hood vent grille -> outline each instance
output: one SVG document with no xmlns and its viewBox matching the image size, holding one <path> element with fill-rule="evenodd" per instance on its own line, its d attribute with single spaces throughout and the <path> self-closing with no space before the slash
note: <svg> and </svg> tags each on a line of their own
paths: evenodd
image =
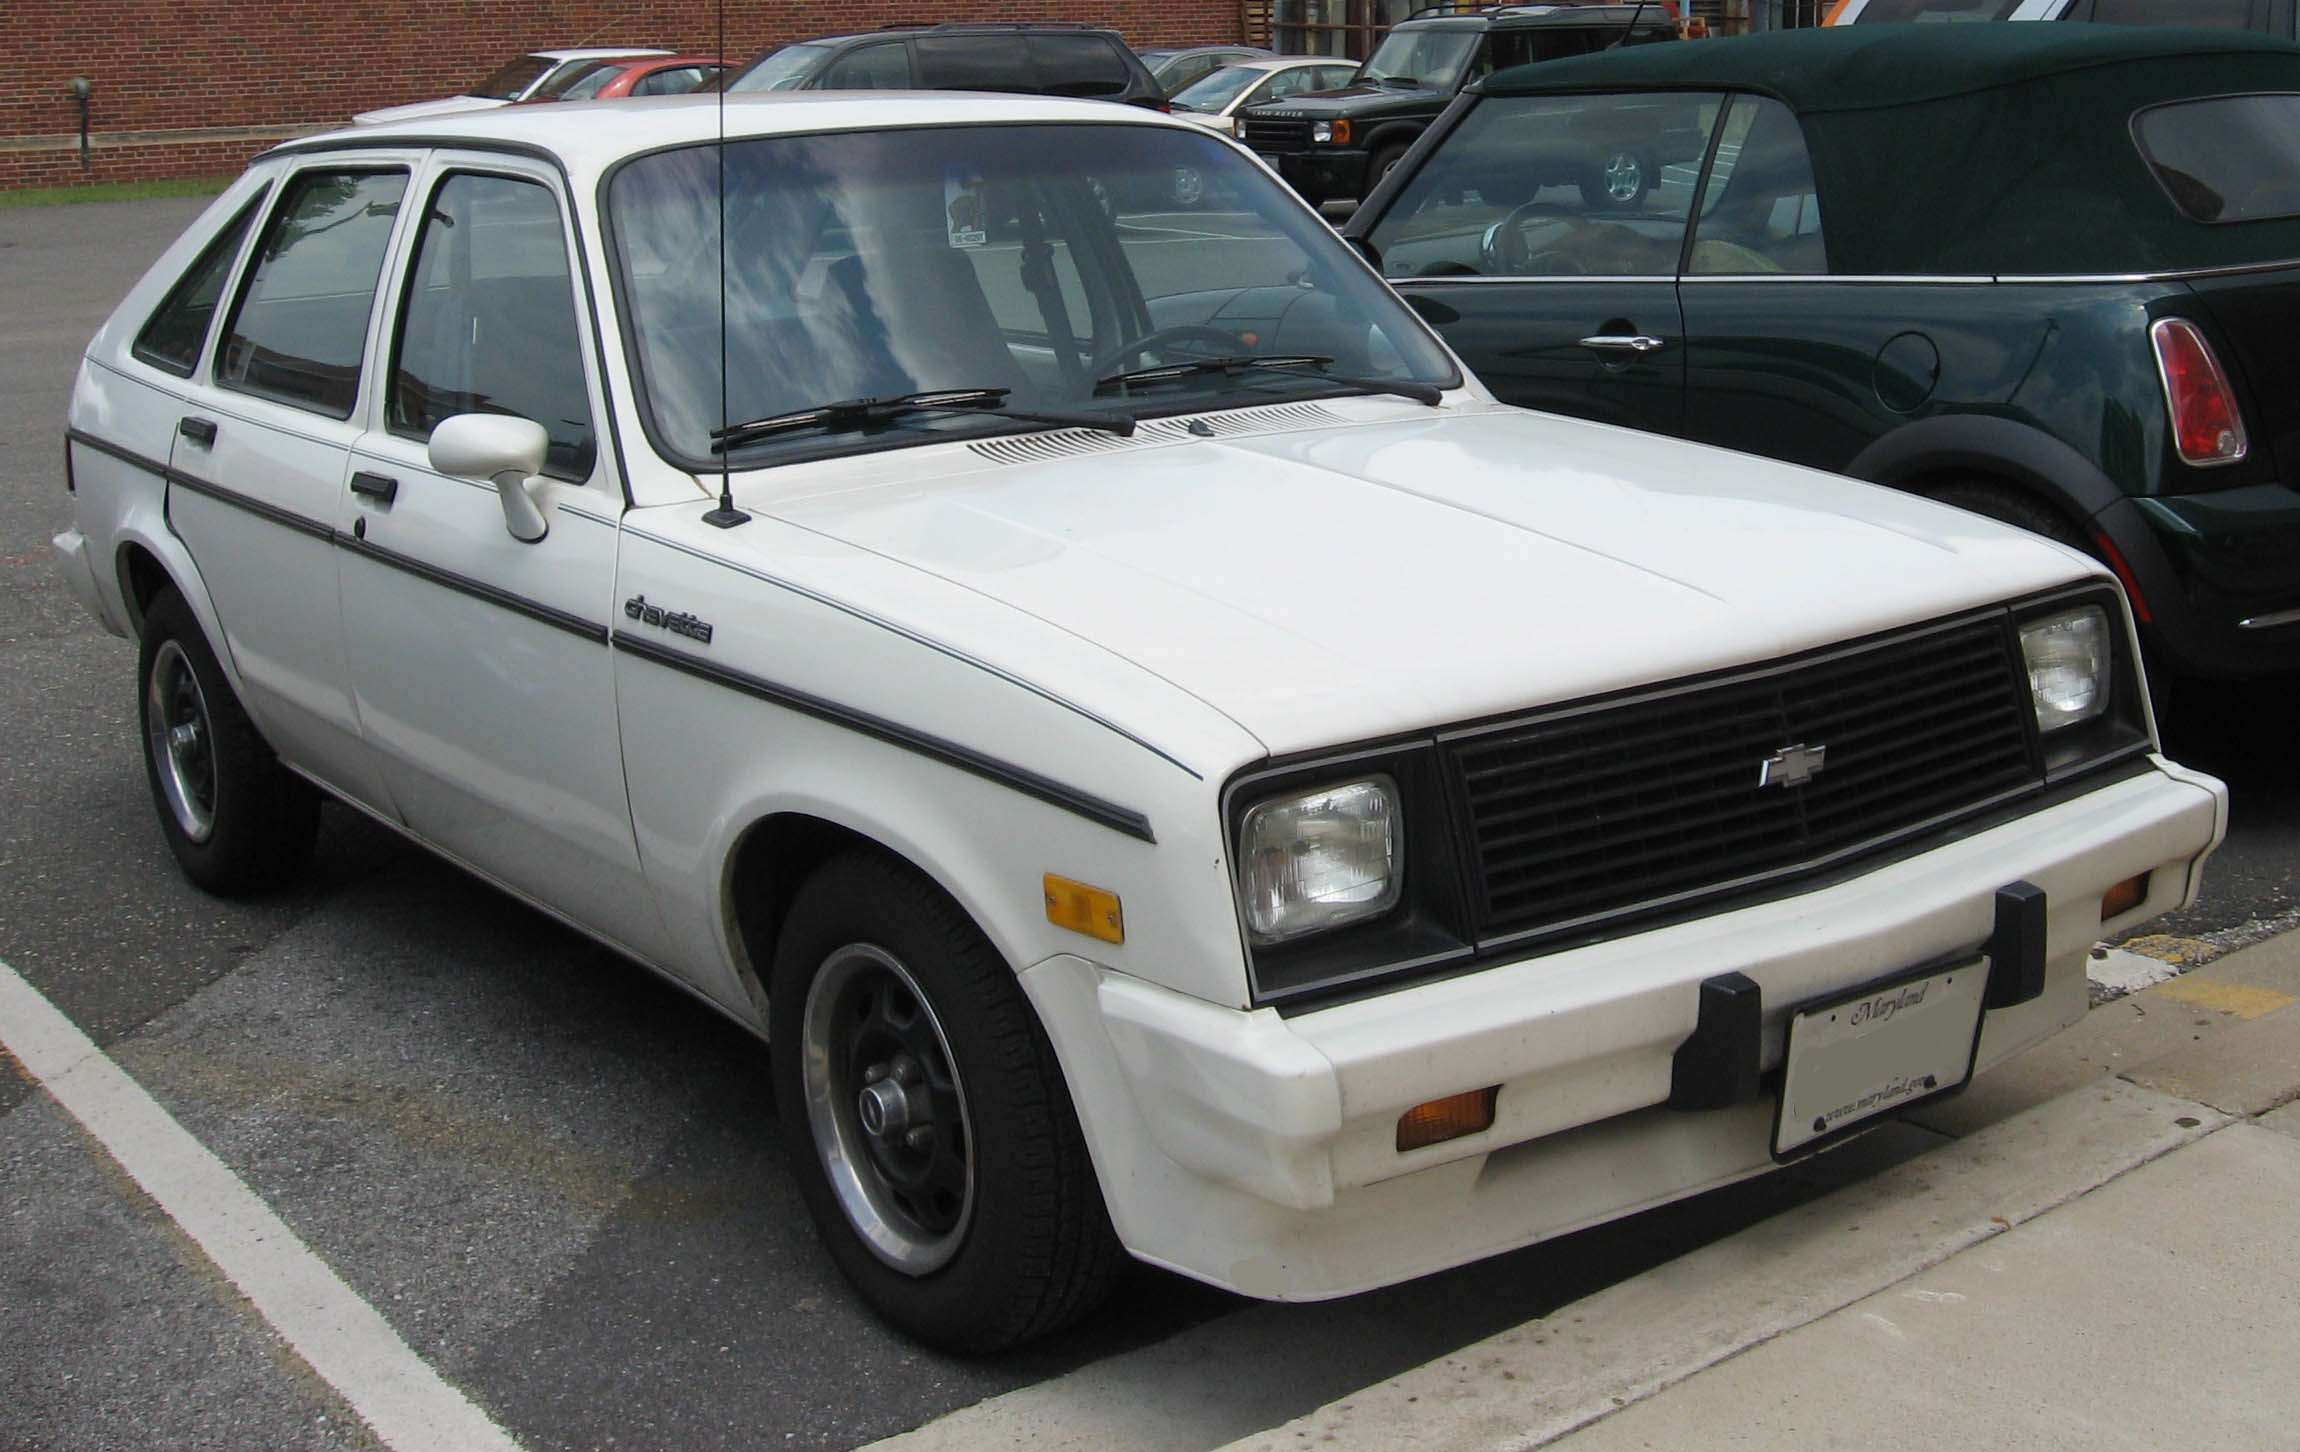
<svg viewBox="0 0 2300 1452">
<path fill-rule="evenodd" d="M 1296 403 L 1224 412 L 1187 419 L 1163 419 L 1142 423 L 1131 438 L 1081 428 L 971 442 L 966 447 L 979 457 L 999 464 L 1021 464 L 1074 456 L 1103 453 L 1151 444 L 1168 444 L 1343 423 L 1342 417 L 1319 403 Z"/>
</svg>

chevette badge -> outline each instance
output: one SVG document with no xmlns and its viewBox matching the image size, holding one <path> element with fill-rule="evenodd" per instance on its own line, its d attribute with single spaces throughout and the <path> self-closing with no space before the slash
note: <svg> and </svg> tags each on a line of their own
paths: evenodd
<svg viewBox="0 0 2300 1452">
<path fill-rule="evenodd" d="M 669 611 L 647 602 L 642 594 L 624 602 L 624 612 L 628 618 L 661 628 L 708 645 L 712 639 L 714 626 L 689 613 Z"/>
<path fill-rule="evenodd" d="M 1801 743 L 1782 748 L 1760 764 L 1759 787 L 1792 787 L 1806 784 L 1824 768 L 1827 746 L 1808 746 Z"/>
</svg>

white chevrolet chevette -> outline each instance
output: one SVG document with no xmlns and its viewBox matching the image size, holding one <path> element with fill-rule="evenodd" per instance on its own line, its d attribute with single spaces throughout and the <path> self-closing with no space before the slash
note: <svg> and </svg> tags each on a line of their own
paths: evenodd
<svg viewBox="0 0 2300 1452">
<path fill-rule="evenodd" d="M 883 1316 L 935 1345 L 990 1351 L 1083 1315 L 1128 1254 L 1258 1298 L 1329 1298 L 1431 1272 L 1748 1176 L 1938 1095 L 2082 1015 L 2089 944 L 2191 900 L 2226 819 L 2225 789 L 2160 757 L 2118 586 L 2075 552 L 1924 500 L 1740 455 L 1499 406 L 1350 248 L 1232 142 L 1185 122 L 1090 102 L 933 97 L 704 99 L 509 110 L 301 140 L 262 156 L 157 263 L 88 348 L 68 421 L 77 525 L 56 541 L 70 588 L 110 630 L 140 639 L 142 735 L 163 831 L 189 876 L 219 893 L 261 889 L 306 854 L 322 793 L 377 818 L 665 976 L 771 1041 L 777 1103 L 806 1197 L 836 1263 Z M 1219 178 L 1231 211 L 1147 212 L 1179 165 Z"/>
</svg>

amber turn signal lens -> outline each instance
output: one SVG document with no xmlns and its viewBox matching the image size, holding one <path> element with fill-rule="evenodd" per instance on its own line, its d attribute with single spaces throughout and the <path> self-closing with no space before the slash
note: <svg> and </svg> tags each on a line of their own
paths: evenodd
<svg viewBox="0 0 2300 1452">
<path fill-rule="evenodd" d="M 2149 874 L 2144 873 L 2113 885 L 2104 893 L 2101 904 L 2101 919 L 2105 921 L 2126 912 L 2139 905 L 2146 896 Z"/>
<path fill-rule="evenodd" d="M 1493 1086 L 1427 1102 L 1406 1111 L 1397 1122 L 1396 1149 L 1403 1152 L 1441 1143 L 1485 1130 L 1493 1125 L 1499 1086 Z"/>
<path fill-rule="evenodd" d="M 1050 923 L 1111 944 L 1123 943 L 1125 934 L 1120 899 L 1116 894 L 1052 874 L 1045 874 L 1043 883 L 1046 917 Z"/>
</svg>

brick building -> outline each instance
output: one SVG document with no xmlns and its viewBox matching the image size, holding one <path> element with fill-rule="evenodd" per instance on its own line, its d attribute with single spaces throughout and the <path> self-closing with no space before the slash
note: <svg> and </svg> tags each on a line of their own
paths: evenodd
<svg viewBox="0 0 2300 1452">
<path fill-rule="evenodd" d="M 564 46 L 629 44 L 708 52 L 716 47 L 716 0 L 126 0 L 0 0 L 0 55 L 8 56 L 19 80 L 0 92 L 0 189 L 227 173 L 279 139 L 343 123 L 354 111 L 455 93 L 523 50 Z M 1239 0 L 757 0 L 726 0 L 725 52 L 740 60 L 781 41 L 902 21 L 1066 19 L 1112 25 L 1138 45 L 1233 41 L 1251 21 Z M 68 88 L 75 75 L 90 80 L 90 150 L 84 167 L 79 147 L 80 107 Z"/>
</svg>

